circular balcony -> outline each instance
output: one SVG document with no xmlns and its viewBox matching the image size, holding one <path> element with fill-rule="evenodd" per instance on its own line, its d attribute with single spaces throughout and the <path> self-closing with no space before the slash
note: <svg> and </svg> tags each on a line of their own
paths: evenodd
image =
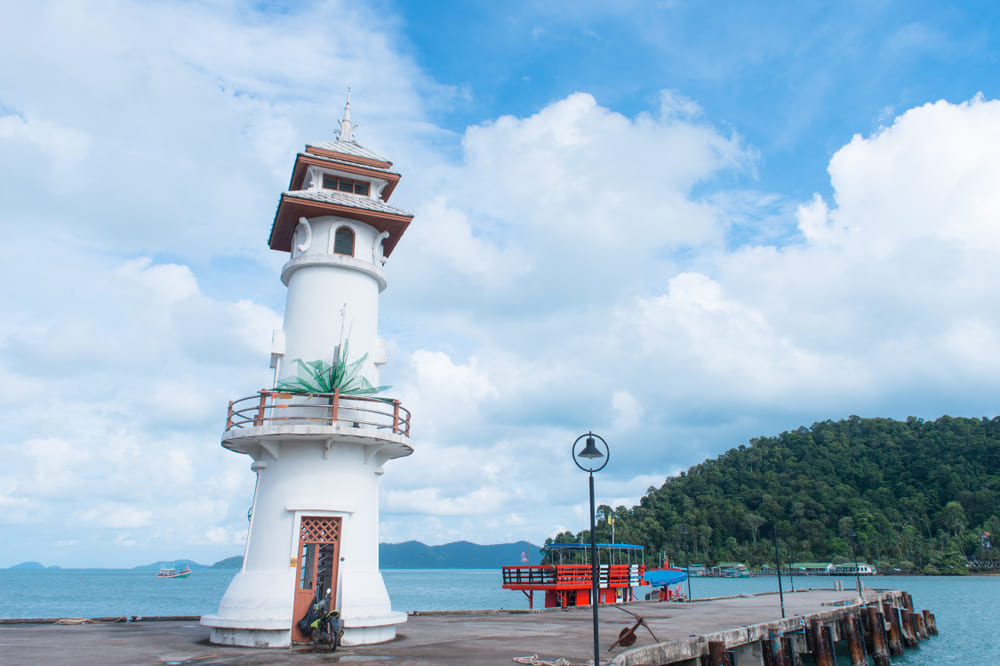
<svg viewBox="0 0 1000 666">
<path fill-rule="evenodd" d="M 268 390 L 262 390 L 256 394 L 230 402 L 222 445 L 232 450 L 257 456 L 255 450 L 262 446 L 268 449 L 267 440 L 317 439 L 331 441 L 342 441 L 381 446 L 392 457 L 401 457 L 413 453 L 409 443 L 411 414 L 398 400 L 371 396 L 341 395 L 339 391 L 332 393 L 297 393 Z"/>
</svg>

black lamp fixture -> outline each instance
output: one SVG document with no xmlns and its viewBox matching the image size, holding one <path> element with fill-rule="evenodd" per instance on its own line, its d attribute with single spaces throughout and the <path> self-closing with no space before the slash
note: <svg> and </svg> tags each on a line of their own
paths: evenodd
<svg viewBox="0 0 1000 666">
<path fill-rule="evenodd" d="M 687 583 L 687 600 L 689 603 L 692 599 L 691 594 L 691 586 L 688 549 L 688 539 L 689 531 L 686 525 L 682 525 L 680 531 L 682 537 L 685 559 L 685 575 Z"/>
<path fill-rule="evenodd" d="M 595 499 L 593 474 L 606 466 L 609 460 L 610 452 L 606 441 L 598 435 L 588 432 L 575 440 L 571 448 L 574 462 L 581 470 L 588 472 L 589 478 L 590 522 L 590 545 L 592 569 L 591 574 L 592 583 L 591 594 L 591 603 L 593 611 L 593 633 L 594 665 L 600 664 L 600 654 L 598 632 L 598 609 L 599 603 L 598 580 L 598 564 L 595 528 Z M 584 448 L 577 453 L 577 444 L 585 439 Z M 598 447 L 598 440 L 604 449 L 603 454 Z M 587 462 L 581 464 L 581 459 Z"/>
<path fill-rule="evenodd" d="M 855 571 L 857 588 L 858 593 L 863 602 L 864 599 L 863 590 L 860 579 L 860 571 L 857 557 L 856 546 L 856 541 L 857 535 L 853 528 L 847 535 L 850 539 Z"/>
<path fill-rule="evenodd" d="M 604 454 L 597 448 L 596 441 L 592 433 L 588 433 L 585 442 L 585 448 L 577 453 L 576 456 L 589 459 L 604 458 Z"/>
</svg>

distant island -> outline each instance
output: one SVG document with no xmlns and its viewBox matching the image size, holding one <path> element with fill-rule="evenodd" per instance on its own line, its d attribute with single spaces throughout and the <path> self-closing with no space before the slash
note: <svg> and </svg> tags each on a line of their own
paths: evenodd
<svg viewBox="0 0 1000 666">
<path fill-rule="evenodd" d="M 432 546 L 416 541 L 409 541 L 396 544 L 383 543 L 379 544 L 380 569 L 498 569 L 506 565 L 522 564 L 522 553 L 527 559 L 529 564 L 538 564 L 540 560 L 539 547 L 526 541 L 503 544 L 481 545 L 464 541 Z M 219 569 L 239 569 L 242 565 L 242 556 L 234 556 L 216 563 L 210 568 Z"/>
<path fill-rule="evenodd" d="M 498 569 L 506 565 L 522 564 L 522 553 L 527 559 L 529 564 L 538 564 L 541 558 L 538 546 L 526 541 L 502 544 L 482 545 L 464 541 L 432 546 L 416 541 L 409 541 L 396 544 L 383 543 L 379 544 L 380 569 Z M 216 563 L 210 568 L 219 569 L 239 569 L 242 565 L 242 556 L 234 556 Z"/>
<path fill-rule="evenodd" d="M 233 556 L 219 561 L 211 565 L 210 569 L 241 569 L 243 561 L 243 556 Z"/>
<path fill-rule="evenodd" d="M 503 566 L 521 564 L 523 553 L 529 564 L 538 564 L 541 558 L 539 547 L 526 541 L 504 544 L 482 545 L 461 541 L 435 546 L 429 546 L 417 541 L 409 541 L 396 544 L 379 543 L 380 568 L 385 569 L 498 569 Z"/>
<path fill-rule="evenodd" d="M 49 566 L 47 567 L 35 561 L 26 561 L 10 567 L 8 569 L 33 570 L 58 570 L 62 568 L 58 566 Z"/>
<path fill-rule="evenodd" d="M 522 563 L 522 552 L 530 564 L 538 564 L 540 560 L 539 547 L 526 541 L 503 544 L 481 545 L 463 541 L 434 546 L 429 546 L 415 540 L 396 544 L 383 543 L 379 545 L 380 568 L 385 569 L 498 569 L 503 566 Z M 243 556 L 231 556 L 208 566 L 189 559 L 163 560 L 133 567 L 133 570 L 157 570 L 165 568 L 183 569 L 187 565 L 192 571 L 211 569 L 241 569 L 243 561 Z M 37 562 L 24 562 L 9 568 L 28 570 L 61 569 L 57 566 L 46 567 Z"/>
</svg>

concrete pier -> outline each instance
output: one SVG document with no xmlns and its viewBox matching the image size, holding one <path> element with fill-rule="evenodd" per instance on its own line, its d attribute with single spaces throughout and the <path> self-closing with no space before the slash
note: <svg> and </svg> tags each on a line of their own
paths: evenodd
<svg viewBox="0 0 1000 666">
<path fill-rule="evenodd" d="M 197 620 L 90 624 L 67 626 L 47 624 L 0 624 L 0 653 L 4 664 L 248 664 L 315 663 L 377 664 L 389 666 L 546 664 L 562 659 L 569 665 L 588 664 L 593 656 L 591 608 L 578 607 L 565 610 L 432 612 L 411 614 L 396 640 L 383 644 L 340 648 L 334 653 L 297 645 L 290 648 L 259 649 L 210 645 L 209 629 L 198 624 Z M 798 653 L 808 652 L 803 628 L 816 620 L 832 628 L 850 612 L 860 612 L 857 591 L 810 590 L 785 593 L 786 619 L 781 619 L 778 595 L 766 594 L 681 603 L 671 602 L 638 602 L 616 607 L 600 607 L 600 640 L 602 663 L 617 665 L 700 663 L 701 654 L 708 655 L 708 643 L 724 643 L 740 666 L 765 663 L 762 652 L 771 636 L 783 636 Z M 633 613 L 642 617 L 647 625 L 636 628 L 636 640 L 630 647 L 607 650 L 637 620 Z M 901 604 L 899 592 L 865 590 L 865 602 Z"/>
</svg>

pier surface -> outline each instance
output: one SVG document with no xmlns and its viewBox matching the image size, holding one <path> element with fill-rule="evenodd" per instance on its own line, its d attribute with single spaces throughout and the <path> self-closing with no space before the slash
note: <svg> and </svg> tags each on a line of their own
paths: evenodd
<svg viewBox="0 0 1000 666">
<path fill-rule="evenodd" d="M 511 665 L 516 658 L 537 656 L 537 663 L 553 662 L 561 658 L 572 664 L 588 664 L 593 658 L 592 609 L 588 606 L 564 610 L 431 612 L 411 615 L 399 629 L 397 639 L 385 644 L 338 648 L 334 653 L 305 646 L 267 650 L 219 646 L 208 643 L 210 629 L 192 621 L 168 621 L 64 625 L 42 624 L 0 624 L 0 661 L 7 665 L 36 664 L 247 664 L 319 663 L 374 664 L 386 666 L 464 665 Z M 777 593 L 690 602 L 636 602 L 622 606 L 644 618 L 655 639 L 643 626 L 638 628 L 633 646 L 606 651 L 617 639 L 621 630 L 634 625 L 636 617 L 610 604 L 599 607 L 602 662 L 628 663 L 627 653 L 638 648 L 780 620 L 781 612 Z M 785 614 L 788 618 L 822 613 L 860 602 L 856 590 L 811 589 L 784 594 Z M 873 600 L 882 595 L 873 590 L 865 590 L 866 599 Z"/>
</svg>

